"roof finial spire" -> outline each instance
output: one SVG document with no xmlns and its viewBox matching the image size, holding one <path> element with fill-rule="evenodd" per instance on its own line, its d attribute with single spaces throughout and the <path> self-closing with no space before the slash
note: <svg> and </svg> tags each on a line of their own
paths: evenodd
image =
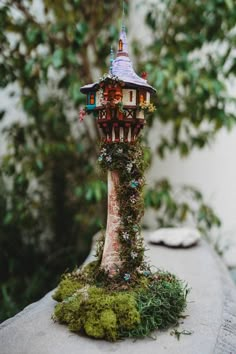
<svg viewBox="0 0 236 354">
<path fill-rule="evenodd" d="M 112 47 L 111 45 L 110 52 L 110 71 L 109 69 L 110 73 L 111 75 L 112 73 L 113 64 L 114 58 L 114 52 Z"/>
<path fill-rule="evenodd" d="M 122 17 L 122 30 L 123 30 L 127 29 L 125 27 L 124 21 L 125 15 L 125 1 L 123 0 L 123 4 Z"/>
<path fill-rule="evenodd" d="M 124 22 L 125 13 L 126 5 L 125 0 L 123 0 L 123 6 L 122 23 L 121 30 L 119 39 L 118 50 L 117 56 L 123 55 L 124 56 L 128 56 L 128 46 L 126 32 L 126 28 Z"/>
</svg>

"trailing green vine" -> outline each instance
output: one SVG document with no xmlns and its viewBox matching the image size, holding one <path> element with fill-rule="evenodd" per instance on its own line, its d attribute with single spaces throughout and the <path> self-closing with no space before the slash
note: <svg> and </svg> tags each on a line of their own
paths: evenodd
<svg viewBox="0 0 236 354">
<path fill-rule="evenodd" d="M 144 213 L 143 188 L 145 183 L 144 172 L 147 166 L 147 165 L 144 159 L 144 151 L 145 147 L 141 144 L 140 140 L 138 140 L 132 144 L 123 142 L 113 143 L 102 143 L 101 150 L 98 160 L 101 167 L 104 171 L 116 171 L 119 176 L 119 184 L 116 186 L 119 206 L 122 213 L 120 214 L 121 220 L 119 231 L 119 241 L 121 246 L 120 255 L 122 265 L 120 271 L 126 281 L 132 281 L 132 273 L 136 270 L 141 271 L 146 269 L 147 267 L 144 262 L 144 251 L 143 238 L 141 234 L 141 229 L 140 222 Z"/>
</svg>

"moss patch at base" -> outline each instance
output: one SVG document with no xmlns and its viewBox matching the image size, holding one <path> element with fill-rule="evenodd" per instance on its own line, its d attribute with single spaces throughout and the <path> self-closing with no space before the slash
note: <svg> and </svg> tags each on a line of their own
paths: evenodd
<svg viewBox="0 0 236 354">
<path fill-rule="evenodd" d="M 94 271 L 94 262 L 79 272 L 70 273 L 64 276 L 53 297 L 56 300 L 60 302 L 55 306 L 54 319 L 61 323 L 67 324 L 70 330 L 79 333 L 85 332 L 88 336 L 96 338 L 103 338 L 107 340 L 112 341 L 127 337 L 143 337 L 149 335 L 153 330 L 167 328 L 172 325 L 176 325 L 186 305 L 187 288 L 173 275 L 169 273 L 160 271 L 153 273 L 148 273 L 145 277 L 141 274 L 138 282 L 136 276 L 136 283 L 127 290 L 122 289 L 122 285 L 119 289 L 112 290 L 105 287 L 100 283 L 98 285 L 89 273 Z"/>
</svg>

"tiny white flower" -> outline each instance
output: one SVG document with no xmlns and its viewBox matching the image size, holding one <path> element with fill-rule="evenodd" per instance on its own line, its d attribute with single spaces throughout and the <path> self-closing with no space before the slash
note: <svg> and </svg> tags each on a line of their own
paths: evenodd
<svg viewBox="0 0 236 354">
<path fill-rule="evenodd" d="M 128 171 L 130 173 L 132 169 L 133 165 L 132 163 L 128 163 L 126 166 L 127 173 Z"/>
<path fill-rule="evenodd" d="M 129 235 L 128 232 L 124 232 L 123 231 L 122 236 L 124 240 L 128 240 L 129 239 Z"/>
<path fill-rule="evenodd" d="M 127 219 L 128 224 L 129 223 L 133 223 L 133 219 L 132 216 L 128 216 Z"/>
<path fill-rule="evenodd" d="M 138 255 L 138 253 L 133 251 L 131 251 L 131 255 L 132 259 L 136 258 Z"/>
<path fill-rule="evenodd" d="M 137 200 L 135 195 L 134 195 L 130 197 L 130 200 L 132 204 L 135 204 Z"/>
<path fill-rule="evenodd" d="M 106 155 L 106 151 L 107 153 L 106 148 L 102 148 L 101 153 L 102 154 Z"/>
</svg>

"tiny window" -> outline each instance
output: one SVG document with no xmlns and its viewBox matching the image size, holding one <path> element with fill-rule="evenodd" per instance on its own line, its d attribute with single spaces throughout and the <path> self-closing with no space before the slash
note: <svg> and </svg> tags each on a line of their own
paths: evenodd
<svg viewBox="0 0 236 354">
<path fill-rule="evenodd" d="M 90 104 L 93 105 L 95 104 L 95 97 L 94 93 L 91 93 L 90 96 Z"/>
<path fill-rule="evenodd" d="M 123 43 L 121 39 L 119 41 L 119 51 L 123 51 Z"/>
<path fill-rule="evenodd" d="M 144 95 L 142 94 L 140 94 L 140 103 L 143 103 L 144 101 Z"/>
<path fill-rule="evenodd" d="M 134 101 L 133 100 L 133 91 L 130 91 L 129 94 L 130 98 L 130 102 Z"/>
</svg>

